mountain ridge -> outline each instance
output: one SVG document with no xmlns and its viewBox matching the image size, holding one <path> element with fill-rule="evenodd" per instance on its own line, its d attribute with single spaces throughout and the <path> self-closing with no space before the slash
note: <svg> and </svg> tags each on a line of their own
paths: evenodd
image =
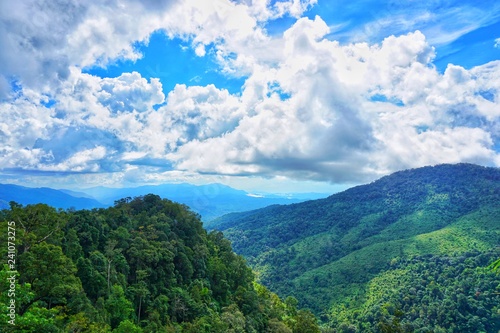
<svg viewBox="0 0 500 333">
<path fill-rule="evenodd" d="M 469 164 L 445 164 L 436 166 L 400 171 L 365 185 L 357 186 L 325 198 L 291 205 L 269 207 L 244 213 L 227 215 L 213 221 L 209 228 L 222 231 L 232 242 L 236 252 L 244 256 L 256 271 L 262 283 L 279 294 L 284 290 L 294 290 L 302 306 L 310 307 L 319 315 L 331 306 L 347 302 L 354 297 L 358 297 L 356 304 L 360 305 L 368 282 L 387 268 L 391 260 L 397 257 L 406 258 L 415 255 L 453 253 L 457 254 L 472 250 L 485 251 L 500 244 L 500 232 L 498 222 L 500 214 L 500 169 Z"/>
<path fill-rule="evenodd" d="M 33 188 L 10 184 L 0 184 L 0 208 L 8 208 L 11 201 L 26 205 L 31 204 L 44 203 L 52 206 L 56 208 L 67 209 L 87 209 L 104 207 L 104 205 L 95 199 L 86 197 L 78 197 L 66 192 L 46 187 Z"/>
<path fill-rule="evenodd" d="M 230 212 L 238 212 L 267 206 L 275 204 L 285 204 L 305 201 L 309 198 L 321 197 L 326 195 L 317 193 L 293 194 L 289 195 L 267 194 L 253 195 L 243 190 L 236 189 L 226 185 L 216 183 L 203 185 L 195 185 L 187 183 L 159 184 L 157 185 L 146 185 L 137 187 L 111 188 L 102 186 L 93 188 L 72 190 L 64 189 L 54 189 L 46 187 L 34 188 L 11 184 L 0 184 L 0 208 L 8 208 L 10 200 L 22 204 L 29 204 L 44 203 L 60 209 L 86 209 L 110 207 L 118 200 L 146 195 L 150 193 L 154 193 L 179 203 L 185 204 L 202 216 L 203 221 L 206 222 Z"/>
<path fill-rule="evenodd" d="M 0 238 L 0 255 L 5 258 L 9 256 L 21 275 L 5 264 L 0 269 L 0 332 L 98 332 L 105 333 L 178 332 L 191 333 L 206 332 L 223 333 L 230 332 L 321 333 L 316 319 L 310 311 L 297 308 L 293 299 L 282 300 L 262 286 L 255 283 L 255 277 L 243 258 L 233 252 L 229 241 L 219 232 L 208 233 L 195 213 L 186 206 L 152 194 L 129 199 L 118 200 L 113 207 L 91 210 L 61 211 L 45 204 L 28 205 L 12 204 L 9 209 L 0 210 L 0 233 L 6 235 L 18 230 L 17 242 Z M 8 304 L 15 307 L 13 312 L 7 309 Z"/>
</svg>

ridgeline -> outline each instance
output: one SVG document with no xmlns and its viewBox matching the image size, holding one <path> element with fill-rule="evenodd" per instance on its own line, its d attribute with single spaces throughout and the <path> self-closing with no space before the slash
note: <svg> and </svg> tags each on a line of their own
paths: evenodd
<svg viewBox="0 0 500 333">
<path fill-rule="evenodd" d="M 358 186 L 323 199 L 285 206 L 278 205 L 239 214 L 229 214 L 212 222 L 210 227 L 221 231 L 232 241 L 235 252 L 244 256 L 257 274 L 260 282 L 280 295 L 294 295 L 301 306 L 309 308 L 334 332 L 497 332 L 500 328 L 498 276 L 484 267 L 500 256 L 500 169 L 467 164 L 456 164 L 422 168 L 398 172 L 366 185 Z M 392 325 L 395 331 L 382 330 Z"/>
<path fill-rule="evenodd" d="M 198 216 L 186 207 L 154 195 L 147 195 L 142 197 L 120 200 L 112 208 L 74 211 L 57 210 L 44 204 L 24 206 L 11 202 L 10 209 L 0 211 L 0 248 L 2 258 L 7 258 L 8 244 L 7 232 L 15 229 L 15 239 L 8 240 L 16 244 L 17 253 L 12 255 L 18 272 L 11 287 L 11 269 L 5 264 L 0 272 L 0 332 L 111 332 L 115 333 L 164 332 L 319 332 L 316 318 L 309 311 L 297 309 L 297 302 L 292 296 L 283 301 L 264 287 L 255 283 L 254 276 L 242 257 L 233 252 L 229 241 L 219 232 L 206 233 Z M 13 300 L 15 305 L 15 325 L 12 325 L 8 307 Z M 15 290 L 14 296 L 8 290 Z"/>
</svg>

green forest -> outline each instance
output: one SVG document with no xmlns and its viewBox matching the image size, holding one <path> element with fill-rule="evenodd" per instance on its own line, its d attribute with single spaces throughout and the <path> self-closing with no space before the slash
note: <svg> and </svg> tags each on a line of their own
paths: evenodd
<svg viewBox="0 0 500 333">
<path fill-rule="evenodd" d="M 15 325 L 9 324 L 8 309 L 11 272 L 6 263 L 0 272 L 0 332 L 99 332 L 128 333 L 151 332 L 263 332 L 298 333 L 319 332 L 317 321 L 310 311 L 297 309 L 297 300 L 290 296 L 282 300 L 263 286 L 256 283 L 252 271 L 246 264 L 244 259 L 233 252 L 230 242 L 219 232 L 206 232 L 198 216 L 187 207 L 153 195 L 120 200 L 112 208 L 74 211 L 63 211 L 41 204 L 24 206 L 11 202 L 10 209 L 0 211 L 1 235 L 7 235 L 8 226 L 15 225 L 17 254 L 16 258 L 15 295 L 16 312 Z M 7 258 L 7 236 L 0 240 L 1 258 Z"/>
<path fill-rule="evenodd" d="M 486 267 L 499 257 L 500 231 L 500 169 L 467 164 L 435 166 L 403 171 L 384 177 L 370 184 L 355 187 L 323 199 L 285 206 L 273 206 L 249 212 L 229 214 L 209 223 L 208 228 L 220 230 L 232 241 L 235 251 L 245 257 L 261 282 L 279 295 L 292 295 L 298 299 L 300 306 L 308 308 L 333 332 L 499 332 L 500 278 Z M 457 284 L 461 278 L 472 281 L 465 287 Z M 410 288 L 417 288 L 417 295 L 407 294 Z M 430 320 L 429 313 L 436 315 L 442 313 L 437 319 Z M 458 266 L 442 271 L 448 263 Z M 428 294 L 431 286 L 439 295 Z M 391 331 L 390 324 L 394 321 L 399 322 Z M 460 305 L 465 296 L 468 306 Z M 380 288 L 374 297 L 374 285 Z"/>
<path fill-rule="evenodd" d="M 430 255 L 413 257 L 409 260 L 393 260 L 389 269 L 370 280 L 367 286 L 367 291 L 362 303 L 354 308 L 348 303 L 339 304 L 332 308 L 328 314 L 329 324 L 332 332 L 413 332 L 417 333 L 432 332 L 436 333 L 455 332 L 492 332 L 497 333 L 500 329 L 500 292 L 499 277 L 487 265 L 500 255 L 499 249 L 491 252 L 470 251 L 459 256 L 442 257 Z"/>
<path fill-rule="evenodd" d="M 0 275 L 0 332 L 91 332 L 136 333 L 142 332 L 307 333 L 389 333 L 393 332 L 422 333 L 499 333 L 500 326 L 500 170 L 459 163 L 398 172 L 367 185 L 359 186 L 323 199 L 285 206 L 276 205 L 253 211 L 226 215 L 203 226 L 199 216 L 188 207 L 153 194 L 118 200 L 112 207 L 87 210 L 61 210 L 42 204 L 26 205 L 10 202 L 10 208 L 0 211 L 0 255 L 5 258 Z M 9 305 L 13 299 L 16 309 L 15 326 L 9 323 Z M 8 243 L 11 230 L 15 229 L 15 254 Z M 16 272 L 12 274 L 8 259 L 15 260 Z"/>
</svg>

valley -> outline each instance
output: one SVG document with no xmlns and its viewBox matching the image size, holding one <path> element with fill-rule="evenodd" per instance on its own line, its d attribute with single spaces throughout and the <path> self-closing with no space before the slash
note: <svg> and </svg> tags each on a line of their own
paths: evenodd
<svg viewBox="0 0 500 333">
<path fill-rule="evenodd" d="M 500 170 L 493 168 L 488 168 L 467 164 L 442 165 L 398 172 L 367 185 L 359 186 L 323 199 L 285 206 L 274 206 L 240 214 L 229 214 L 212 222 L 208 228 L 220 230 L 232 241 L 235 251 L 246 258 L 262 283 L 281 295 L 292 291 L 300 305 L 310 309 L 325 322 L 331 322 L 331 314 L 340 312 L 341 317 L 358 312 L 365 307 L 369 294 L 369 286 L 391 269 L 391 263 L 411 261 L 416 258 L 425 264 L 425 258 L 452 258 L 457 261 L 462 255 L 483 254 L 492 260 L 497 254 L 500 241 Z M 495 316 L 495 307 L 490 307 L 490 313 Z M 499 282 L 496 276 L 490 275 L 493 280 Z M 403 270 L 411 270 L 408 265 Z"/>
<path fill-rule="evenodd" d="M 500 275 L 491 264 L 500 257 L 500 169 L 467 164 L 444 164 L 398 172 L 365 185 L 357 186 L 325 198 L 284 205 L 277 204 L 242 212 L 233 212 L 202 224 L 198 211 L 155 194 L 148 194 L 114 200 L 113 206 L 87 209 L 59 209 L 43 204 L 22 204 L 9 200 L 9 207 L 0 211 L 1 234 L 6 234 L 8 222 L 17 226 L 19 236 L 17 246 L 19 274 L 16 281 L 19 326 L 45 332 L 79 331 L 84 332 L 247 332 L 289 333 L 406 332 L 496 333 L 500 328 Z M 217 201 L 226 195 L 235 202 L 248 194 L 228 188 L 220 188 Z M 94 199 L 79 192 L 60 192 L 86 201 Z M 8 279 L 3 279 L 2 290 L 9 288 Z M 7 293 L 2 292 L 2 304 L 7 304 Z M 185 185 L 184 197 L 189 197 L 189 186 Z M 11 332 L 13 327 L 2 326 L 2 331 Z M 111 190 L 99 189 L 102 197 Z M 9 276 L 5 265 L 1 275 Z"/>
</svg>

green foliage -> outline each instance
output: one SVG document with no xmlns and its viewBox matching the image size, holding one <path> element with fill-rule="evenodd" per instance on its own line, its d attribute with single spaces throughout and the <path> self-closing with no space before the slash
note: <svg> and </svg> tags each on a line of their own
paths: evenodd
<svg viewBox="0 0 500 333">
<path fill-rule="evenodd" d="M 458 256 L 471 251 L 486 253 L 500 244 L 500 225 L 497 220 L 500 215 L 500 170 L 496 168 L 487 168 L 469 164 L 442 165 L 398 172 L 367 185 L 359 186 L 323 199 L 286 206 L 273 206 L 254 211 L 228 215 L 212 222 L 211 227 L 224 232 L 225 236 L 232 241 L 235 252 L 244 256 L 256 273 L 260 282 L 283 297 L 292 293 L 299 301 L 300 306 L 309 308 L 326 323 L 330 320 L 325 314 L 333 307 L 339 316 L 345 316 L 346 312 L 338 310 L 343 306 L 349 309 L 359 308 L 365 300 L 370 281 L 399 262 L 415 256 L 433 255 L 446 256 Z M 396 329 L 398 324 L 391 319 L 385 323 L 387 329 Z M 352 329 L 347 320 L 343 328 L 346 332 Z"/>
<path fill-rule="evenodd" d="M 73 262 L 63 254 L 61 247 L 43 242 L 30 247 L 31 249 L 19 256 L 19 271 L 23 273 L 20 276 L 21 283 L 26 283 L 30 284 L 36 296 L 32 302 L 37 301 L 42 301 L 48 304 L 49 308 L 58 305 L 66 305 L 70 297 L 75 297 L 83 292 L 81 281 L 75 276 L 76 272 L 76 268 Z M 26 307 L 20 308 L 22 314 Z"/>
<path fill-rule="evenodd" d="M 143 332 L 141 328 L 139 327 L 138 327 L 129 320 L 125 320 L 121 322 L 120 322 L 119 326 L 114 330 L 113 329 L 113 333 L 141 333 Z"/>
<path fill-rule="evenodd" d="M 351 305 L 335 306 L 330 314 L 330 326 L 337 327 L 349 324 L 355 327 L 354 332 L 424 332 L 430 328 L 436 332 L 497 332 L 500 328 L 500 315 L 499 311 L 500 297 L 500 288 L 498 276 L 485 267 L 498 255 L 500 249 L 491 252 L 483 253 L 475 251 L 456 256 L 420 256 L 397 262 L 388 270 L 374 277 L 368 284 L 366 295 L 362 303 L 355 306 Z"/>
<path fill-rule="evenodd" d="M 0 211 L 0 234 L 6 234 L 7 221 L 15 221 L 17 229 L 16 321 L 15 329 L 7 324 L 7 291 L 9 287 L 7 266 L 0 271 L 0 332 L 7 332 L 265 332 L 286 333 L 313 332 L 497 332 L 500 328 L 500 282 L 494 270 L 498 270 L 500 234 L 499 215 L 500 173 L 498 169 L 465 165 L 445 166 L 401 172 L 365 186 L 360 186 L 325 199 L 287 206 L 275 206 L 222 219 L 216 223 L 234 242 L 236 250 L 247 257 L 261 282 L 283 297 L 294 294 L 283 301 L 274 293 L 255 281 L 254 274 L 242 257 L 234 253 L 231 242 L 219 231 L 205 232 L 198 216 L 185 206 L 151 195 L 120 200 L 112 208 L 64 212 L 45 205 L 22 206 L 12 202 L 10 209 Z M 0 240 L 0 253 L 5 257 L 7 247 L 4 238 Z M 320 315 L 325 325 L 320 329 L 313 313 Z"/>
<path fill-rule="evenodd" d="M 306 310 L 299 310 L 294 321 L 292 333 L 320 333 L 320 330 L 317 324 L 317 320 L 311 312 Z"/>
<path fill-rule="evenodd" d="M 494 271 L 498 273 L 499 271 L 500 273 L 500 258 L 495 261 L 489 266 L 487 267 Z"/>
<path fill-rule="evenodd" d="M 130 319 L 131 314 L 133 313 L 132 302 L 126 298 L 122 287 L 118 285 L 114 285 L 109 296 L 105 302 L 105 309 L 109 315 L 110 324 L 112 328 L 119 326 L 121 322 L 125 321 Z"/>
<path fill-rule="evenodd" d="M 44 204 L 29 205 L 24 207 L 14 202 L 10 202 L 11 209 L 2 211 L 0 219 L 6 221 L 12 221 L 16 222 L 16 241 L 19 246 L 19 255 L 27 251 L 33 246 L 45 241 L 59 246 L 63 235 L 62 229 L 67 222 L 67 214 Z M 1 251 L 6 250 L 2 248 Z"/>
<path fill-rule="evenodd" d="M 11 202 L 11 208 L 0 212 L 0 231 L 6 231 L 8 221 L 15 221 L 18 226 L 16 292 L 16 326 L 9 326 L 4 305 L 8 303 L 7 291 L 9 287 L 7 266 L 0 273 L 0 299 L 3 311 L 0 315 L 0 331 L 9 332 L 197 332 L 290 332 L 292 324 L 303 321 L 296 310 L 293 314 L 286 311 L 287 305 L 264 287 L 255 283 L 253 272 L 246 264 L 244 259 L 233 252 L 230 242 L 219 232 L 206 233 L 198 216 L 186 207 L 151 194 L 139 198 L 119 200 L 113 208 L 88 211 L 58 211 L 45 205 L 22 206 Z M 7 247 L 3 238 L 0 242 L 3 255 Z"/>
</svg>

